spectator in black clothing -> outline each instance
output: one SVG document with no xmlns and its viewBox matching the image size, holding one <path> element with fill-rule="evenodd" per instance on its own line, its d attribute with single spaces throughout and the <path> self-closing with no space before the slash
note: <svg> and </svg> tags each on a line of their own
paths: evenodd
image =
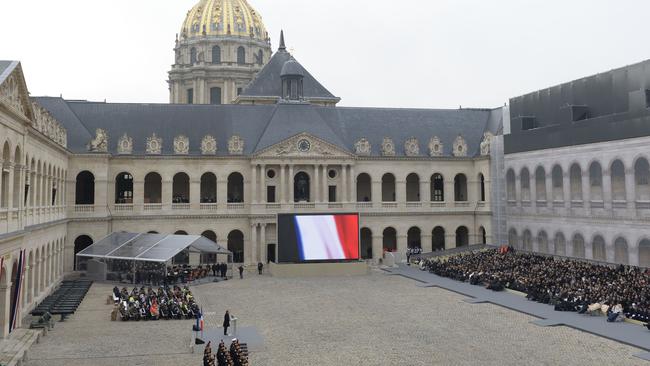
<svg viewBox="0 0 650 366">
<path fill-rule="evenodd" d="M 240 279 L 243 279 L 243 273 L 244 269 L 242 265 L 241 264 L 238 268 L 240 277 Z"/>
<path fill-rule="evenodd" d="M 227 310 L 224 316 L 223 326 L 224 328 L 224 335 L 226 336 L 228 335 L 227 331 L 230 326 L 230 315 L 228 310 Z"/>
<path fill-rule="evenodd" d="M 262 275 L 263 269 L 263 264 L 262 262 L 258 262 L 258 271 L 259 275 Z"/>
<path fill-rule="evenodd" d="M 212 273 L 213 271 L 213 276 L 216 277 L 217 275 L 216 273 L 218 268 L 216 263 L 211 266 Z"/>
</svg>

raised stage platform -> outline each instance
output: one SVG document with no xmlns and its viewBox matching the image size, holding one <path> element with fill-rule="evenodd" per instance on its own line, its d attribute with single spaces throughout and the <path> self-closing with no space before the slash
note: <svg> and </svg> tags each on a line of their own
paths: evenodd
<svg viewBox="0 0 650 366">
<path fill-rule="evenodd" d="M 269 273 L 274 277 L 288 278 L 305 277 L 341 276 L 356 276 L 369 274 L 370 268 L 366 262 L 361 261 L 359 262 L 328 263 L 313 263 L 283 264 L 269 263 Z"/>
</svg>

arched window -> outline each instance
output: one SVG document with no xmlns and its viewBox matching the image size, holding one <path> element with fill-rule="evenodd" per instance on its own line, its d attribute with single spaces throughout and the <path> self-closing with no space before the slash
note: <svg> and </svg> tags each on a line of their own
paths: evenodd
<svg viewBox="0 0 650 366">
<path fill-rule="evenodd" d="M 580 166 L 577 164 L 573 164 L 570 168 L 570 192 L 571 200 L 578 201 L 582 201 L 583 197 L 582 186 L 582 172 Z"/>
<path fill-rule="evenodd" d="M 590 196 L 590 200 L 595 201 L 603 201 L 602 173 L 601 165 L 597 162 L 594 162 L 589 166 Z"/>
<path fill-rule="evenodd" d="M 530 201 L 531 197 L 530 182 L 530 176 L 529 171 L 526 167 L 521 170 L 520 176 L 521 192 L 521 199 L 524 201 Z"/>
<path fill-rule="evenodd" d="M 548 246 L 548 237 L 546 232 L 544 231 L 540 231 L 537 236 L 538 244 L 538 251 L 541 253 L 549 253 Z"/>
<path fill-rule="evenodd" d="M 464 247 L 469 245 L 469 233 L 467 227 L 463 226 L 461 226 L 457 228 L 456 233 L 456 247 Z"/>
<path fill-rule="evenodd" d="M 419 177 L 416 173 L 412 173 L 407 176 L 406 181 L 406 196 L 407 202 L 420 202 L 420 184 Z"/>
<path fill-rule="evenodd" d="M 382 242 L 383 250 L 385 251 L 389 251 L 393 252 L 397 250 L 397 236 L 396 231 L 393 227 L 388 227 L 384 229 L 383 234 Z"/>
<path fill-rule="evenodd" d="M 512 228 L 509 230 L 508 237 L 508 246 L 519 249 L 521 247 L 520 246 L 516 229 Z"/>
<path fill-rule="evenodd" d="M 175 174 L 173 178 L 172 191 L 172 203 L 190 203 L 190 194 L 189 177 L 185 172 L 180 172 Z"/>
<path fill-rule="evenodd" d="M 396 202 L 395 187 L 395 177 L 392 173 L 387 173 L 382 176 L 382 202 Z"/>
<path fill-rule="evenodd" d="M 201 177 L 201 192 L 200 190 L 201 198 L 201 203 L 217 203 L 217 180 L 215 174 L 210 172 L 206 172 Z"/>
<path fill-rule="evenodd" d="M 310 202 L 310 179 L 309 175 L 305 172 L 298 172 L 294 177 L 294 202 Z"/>
<path fill-rule="evenodd" d="M 440 202 L 444 202 L 444 180 L 441 174 L 436 173 L 432 175 L 431 180 L 431 201 Z"/>
<path fill-rule="evenodd" d="M 578 258 L 585 258 L 585 244 L 583 236 L 579 234 L 574 235 L 572 242 L 573 250 L 572 256 Z"/>
<path fill-rule="evenodd" d="M 487 236 L 485 228 L 482 226 L 480 227 L 479 228 L 479 232 L 481 243 L 482 244 L 487 244 Z"/>
<path fill-rule="evenodd" d="M 417 227 L 411 227 L 407 232 L 407 247 L 410 248 L 420 248 L 422 247 L 421 242 L 421 232 L 419 228 Z"/>
<path fill-rule="evenodd" d="M 621 160 L 615 160 L 611 166 L 611 181 L 612 199 L 615 201 L 626 201 L 625 174 L 625 168 Z"/>
<path fill-rule="evenodd" d="M 650 200 L 650 167 L 647 160 L 645 158 L 641 158 L 636 161 L 634 168 L 635 180 L 636 185 L 635 189 L 637 201 L 646 201 Z"/>
<path fill-rule="evenodd" d="M 552 196 L 553 200 L 558 201 L 564 201 L 563 179 L 563 175 L 562 168 L 558 165 L 554 165 L 552 172 Z"/>
<path fill-rule="evenodd" d="M 237 50 L 237 62 L 240 66 L 241 65 L 245 64 L 246 54 L 245 48 L 243 46 L 239 46 Z"/>
<path fill-rule="evenodd" d="M 650 240 L 646 239 L 643 239 L 639 244 L 639 254 L 638 252 L 639 266 L 642 267 L 646 267 L 644 268 L 650 267 Z"/>
<path fill-rule="evenodd" d="M 130 173 L 126 172 L 121 172 L 116 176 L 115 181 L 115 204 L 133 204 L 133 177 Z"/>
<path fill-rule="evenodd" d="M 87 258 L 81 257 L 77 257 L 76 254 L 93 244 L 93 239 L 86 235 L 81 235 L 76 238 L 74 242 L 74 255 L 75 253 L 73 264 L 74 262 L 74 270 L 86 270 L 86 264 Z"/>
<path fill-rule="evenodd" d="M 529 230 L 525 230 L 522 237 L 523 247 L 524 250 L 532 252 L 533 250 L 532 235 L 530 231 Z"/>
<path fill-rule="evenodd" d="M 624 238 L 620 237 L 615 240 L 614 248 L 615 260 L 616 263 L 625 264 L 629 264 L 628 246 L 627 242 Z"/>
<path fill-rule="evenodd" d="M 362 228 L 360 231 L 360 240 L 361 240 L 360 244 L 361 252 L 360 254 L 362 259 L 372 259 L 373 255 L 372 248 L 372 231 L 368 228 Z"/>
<path fill-rule="evenodd" d="M 479 198 L 480 202 L 485 202 L 486 198 L 485 189 L 485 179 L 483 174 L 481 172 L 479 175 Z"/>
<path fill-rule="evenodd" d="M 82 171 L 76 176 L 75 203 L 77 205 L 90 205 L 94 204 L 95 196 L 95 177 L 91 172 L 87 171 Z"/>
<path fill-rule="evenodd" d="M 592 256 L 594 260 L 602 261 L 606 261 L 606 247 L 605 242 L 602 236 L 597 236 L 593 238 L 592 247 Z"/>
<path fill-rule="evenodd" d="M 457 174 L 454 179 L 455 197 L 455 201 L 466 201 L 468 200 L 467 191 L 467 179 L 465 175 L 463 174 Z"/>
<path fill-rule="evenodd" d="M 263 65 L 264 61 L 264 54 L 262 50 L 258 50 L 257 59 L 257 61 L 256 59 L 258 65 Z"/>
<path fill-rule="evenodd" d="M 510 201 L 516 201 L 516 182 L 514 170 L 510 169 L 507 171 L 506 178 L 507 200 Z"/>
<path fill-rule="evenodd" d="M 535 175 L 536 195 L 536 199 L 540 201 L 547 201 L 546 183 L 546 176 L 545 169 L 540 165 L 536 170 Z"/>
<path fill-rule="evenodd" d="M 238 230 L 233 230 L 228 234 L 227 241 L 228 250 L 233 253 L 233 263 L 244 263 L 244 236 L 242 232 Z"/>
<path fill-rule="evenodd" d="M 197 52 L 196 48 L 192 47 L 190 50 L 190 64 L 193 65 L 197 63 Z"/>
<path fill-rule="evenodd" d="M 366 173 L 362 173 L 357 176 L 357 202 L 371 202 L 372 200 L 371 180 L 370 176 Z"/>
<path fill-rule="evenodd" d="M 555 254 L 563 256 L 566 255 L 566 241 L 564 235 L 560 232 L 558 232 L 555 237 L 554 243 L 555 249 Z"/>
<path fill-rule="evenodd" d="M 150 172 L 145 176 L 144 185 L 144 204 L 153 203 L 161 203 L 162 191 L 162 179 L 159 174 L 154 172 Z"/>
<path fill-rule="evenodd" d="M 212 49 L 212 57 L 211 59 L 213 64 L 220 64 L 221 62 L 221 50 L 219 46 L 213 46 Z"/>
<path fill-rule="evenodd" d="M 2 160 L 7 166 L 6 170 L 4 166 L 0 166 L 1 182 L 0 207 L 4 208 L 8 207 L 9 193 L 9 175 L 10 177 L 8 165 L 11 159 L 11 152 L 9 144 L 7 141 L 4 142 Z"/>
<path fill-rule="evenodd" d="M 14 170 L 13 193 L 13 207 L 18 209 L 21 199 L 22 184 L 21 179 L 22 159 L 20 146 L 16 146 L 13 162 L 14 162 Z M 54 201 L 55 197 L 54 194 L 55 190 L 54 181 L 51 182 L 52 185 L 51 188 L 53 192 L 51 200 L 48 204 L 54 205 Z"/>
<path fill-rule="evenodd" d="M 432 234 L 432 249 L 435 251 L 440 250 L 444 250 L 445 248 L 445 231 L 443 227 L 439 226 L 438 226 L 433 229 Z"/>
<path fill-rule="evenodd" d="M 242 175 L 237 172 L 233 172 L 228 177 L 228 188 L 227 186 L 228 202 L 231 203 L 244 203 L 244 180 Z"/>
</svg>

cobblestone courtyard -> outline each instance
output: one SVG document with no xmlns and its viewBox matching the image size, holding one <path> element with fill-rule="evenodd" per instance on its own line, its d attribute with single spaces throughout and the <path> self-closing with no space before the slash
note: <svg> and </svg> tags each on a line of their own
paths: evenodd
<svg viewBox="0 0 650 366">
<path fill-rule="evenodd" d="M 493 365 L 553 364 L 578 365 L 591 364 L 644 365 L 648 364 L 632 356 L 640 350 L 565 327 L 541 327 L 531 324 L 532 317 L 489 304 L 474 305 L 463 302 L 463 296 L 437 288 L 419 288 L 413 280 L 374 272 L 370 276 L 333 278 L 285 279 L 250 275 L 245 279 L 197 286 L 192 289 L 207 314 L 206 326 L 219 326 L 226 308 L 239 318 L 239 326 L 255 326 L 264 338 L 264 349 L 251 353 L 251 365 L 430 365 L 434 364 Z M 30 350 L 30 366 L 125 365 L 200 365 L 200 352 L 189 354 L 191 321 L 123 322 L 109 322 L 110 306 L 104 304 L 112 285 L 95 284 L 77 313 L 64 323 L 57 323 L 55 329 Z"/>
</svg>

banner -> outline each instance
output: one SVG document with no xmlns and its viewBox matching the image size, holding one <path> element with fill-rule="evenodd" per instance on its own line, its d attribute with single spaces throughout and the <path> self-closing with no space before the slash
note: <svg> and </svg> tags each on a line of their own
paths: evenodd
<svg viewBox="0 0 650 366">
<path fill-rule="evenodd" d="M 20 296 L 22 288 L 22 282 L 24 271 L 25 263 L 25 251 L 23 248 L 20 253 L 15 281 L 14 283 L 16 284 L 15 289 L 13 296 L 14 300 L 11 309 L 10 318 L 10 322 L 9 333 L 17 327 L 18 310 L 20 306 Z"/>
</svg>

